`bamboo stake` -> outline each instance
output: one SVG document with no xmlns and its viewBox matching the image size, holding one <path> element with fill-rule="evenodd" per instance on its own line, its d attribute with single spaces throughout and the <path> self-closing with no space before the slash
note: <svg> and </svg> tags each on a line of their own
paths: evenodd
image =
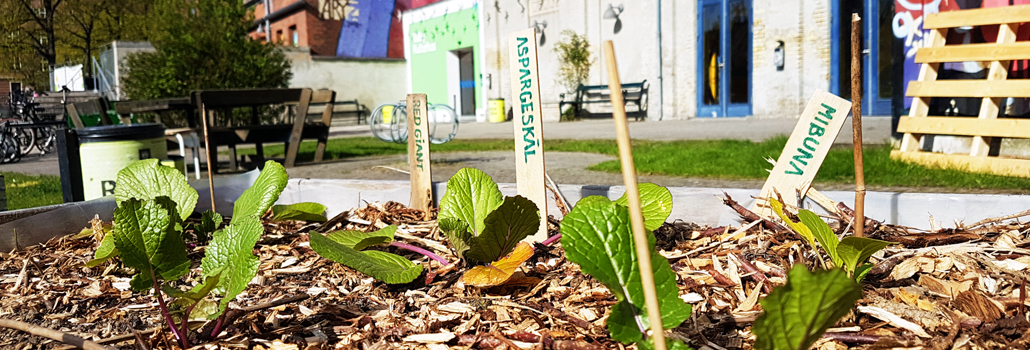
<svg viewBox="0 0 1030 350">
<path fill-rule="evenodd" d="M 651 260 L 651 252 L 648 246 L 634 164 L 628 128 L 628 124 L 617 65 L 614 51 L 613 42 L 609 40 L 604 43 L 604 53 L 609 79 L 609 87 L 613 110 L 613 117 L 616 128 L 617 141 L 621 161 L 622 173 L 626 189 L 626 195 L 628 200 L 631 224 L 644 294 L 655 350 L 666 350 L 664 331 L 655 285 Z"/>
<path fill-rule="evenodd" d="M 201 120 L 203 124 L 203 130 L 204 142 L 207 153 L 207 171 L 209 187 L 209 191 L 211 204 L 211 211 L 216 212 L 216 205 L 213 182 L 214 167 L 217 167 L 217 147 L 213 150 L 209 148 L 213 146 L 210 141 L 207 112 L 201 99 L 199 102 L 199 111 L 201 114 Z M 212 160 L 212 155 L 214 155 L 215 160 Z"/>
<path fill-rule="evenodd" d="M 865 186 L 862 140 L 861 101 L 862 72 L 860 60 L 861 56 L 861 19 L 857 13 L 852 13 L 851 36 L 851 77 L 852 99 L 853 134 L 855 174 L 855 211 L 854 236 L 863 238 L 865 218 L 864 214 Z"/>
</svg>

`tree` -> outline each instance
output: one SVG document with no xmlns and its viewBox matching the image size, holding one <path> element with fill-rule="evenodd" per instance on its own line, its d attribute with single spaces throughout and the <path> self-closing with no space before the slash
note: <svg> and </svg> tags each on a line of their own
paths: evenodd
<svg viewBox="0 0 1030 350">
<path fill-rule="evenodd" d="M 558 80 L 566 89 L 568 93 L 574 93 L 579 86 L 589 77 L 589 73 L 593 60 L 591 56 L 590 45 L 586 37 L 578 34 L 571 30 L 565 30 L 561 32 L 563 39 L 555 44 L 554 50 L 559 56 L 559 65 Z"/>
<path fill-rule="evenodd" d="M 157 52 L 130 55 L 127 61 L 128 75 L 123 82 L 129 99 L 149 99 L 179 97 L 187 96 L 190 90 L 228 88 L 273 88 L 286 87 L 291 76 L 290 63 L 276 46 L 249 39 L 248 28 L 254 19 L 240 0 L 207 0 L 195 1 L 173 0 L 155 0 L 152 18 L 155 26 L 151 40 Z"/>
<path fill-rule="evenodd" d="M 28 78 L 37 80 L 39 75 L 37 69 L 36 62 L 22 62 L 27 52 L 33 52 L 44 61 L 47 68 L 55 66 L 57 62 L 57 28 L 55 16 L 64 0 L 8 0 L 0 2 L 0 33 L 5 33 L 6 37 L 0 45 L 1 52 L 10 60 L 14 56 L 18 56 L 12 64 L 12 70 L 22 73 Z M 47 84 L 47 80 L 37 81 L 29 81 L 40 88 Z M 3 70 L 9 70 L 6 66 Z"/>
<path fill-rule="evenodd" d="M 563 37 L 562 40 L 556 43 L 553 50 L 559 55 L 558 59 L 559 63 L 558 80 L 566 89 L 566 93 L 575 94 L 577 89 L 581 85 L 587 80 L 593 60 L 591 56 L 590 45 L 586 37 L 571 30 L 565 30 L 561 33 Z M 579 118 L 580 107 L 577 105 L 571 108 L 561 112 L 561 121 L 574 120 Z"/>
<path fill-rule="evenodd" d="M 117 40 L 146 40 L 148 31 L 146 24 L 141 21 L 149 12 L 151 5 L 149 1 L 127 0 L 65 0 L 65 6 L 57 15 L 60 26 L 59 36 L 61 43 L 79 54 L 74 56 L 84 58 L 83 75 L 88 78 L 92 78 L 94 74 L 90 60 L 96 53 L 98 47 L 106 43 Z"/>
</svg>

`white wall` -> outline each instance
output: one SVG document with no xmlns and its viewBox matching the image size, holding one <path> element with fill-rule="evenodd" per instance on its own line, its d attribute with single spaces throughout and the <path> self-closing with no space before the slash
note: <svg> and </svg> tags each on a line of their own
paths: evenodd
<svg viewBox="0 0 1030 350">
<path fill-rule="evenodd" d="M 397 102 L 405 99 L 408 86 L 408 79 L 405 61 L 397 59 L 378 60 L 349 59 L 312 57 L 306 48 L 291 48 L 286 53 L 292 64 L 292 76 L 288 87 L 320 89 L 331 89 L 337 92 L 336 100 L 357 100 L 371 110 L 380 104 Z"/>
<path fill-rule="evenodd" d="M 558 66 L 553 44 L 561 39 L 562 30 L 570 29 L 587 36 L 594 52 L 595 63 L 587 84 L 608 84 L 601 49 L 604 41 L 613 40 L 622 83 L 637 82 L 646 79 L 650 83 L 648 116 L 651 120 L 695 118 L 697 111 L 697 1 L 661 0 L 662 81 L 659 85 L 658 32 L 659 1 L 593 0 L 545 0 L 544 3 L 557 3 L 558 11 L 535 12 L 516 0 L 500 0 L 482 4 L 485 59 L 483 73 L 491 75 L 492 85 L 485 91 L 488 97 L 510 99 L 507 53 L 507 33 L 531 27 L 537 21 L 546 21 L 546 41 L 538 50 L 542 96 L 545 109 L 545 120 L 557 120 L 559 96 L 565 89 L 554 79 Z M 795 1 L 753 0 L 752 77 L 752 109 L 754 118 L 797 118 L 812 92 L 830 88 L 830 4 L 828 0 L 803 0 Z M 601 18 L 610 4 L 625 6 L 621 14 L 622 30 L 617 34 L 612 31 L 616 20 Z M 786 56 L 784 70 L 778 72 L 773 63 L 773 53 L 778 41 L 785 41 Z M 529 1 L 530 6 L 537 6 L 538 1 Z M 663 101 L 661 109 L 658 102 L 661 93 Z"/>
</svg>

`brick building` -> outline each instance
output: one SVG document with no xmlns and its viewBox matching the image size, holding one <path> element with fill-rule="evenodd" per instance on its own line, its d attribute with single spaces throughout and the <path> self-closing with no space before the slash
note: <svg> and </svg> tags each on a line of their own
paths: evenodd
<svg viewBox="0 0 1030 350">
<path fill-rule="evenodd" d="M 404 58 L 403 34 L 400 14 L 408 10 L 425 6 L 441 0 L 243 0 L 246 6 L 252 8 L 256 20 L 250 28 L 252 37 L 288 46 L 308 47 L 312 56 L 334 56 L 358 58 Z"/>
<path fill-rule="evenodd" d="M 330 11 L 325 11 L 326 5 L 335 2 L 324 0 L 249 0 L 245 5 L 253 7 L 256 20 L 251 29 L 253 38 L 277 43 L 289 46 L 309 47 L 312 55 L 322 55 L 335 56 L 340 30 L 343 23 L 339 16 L 332 16 Z"/>
</svg>

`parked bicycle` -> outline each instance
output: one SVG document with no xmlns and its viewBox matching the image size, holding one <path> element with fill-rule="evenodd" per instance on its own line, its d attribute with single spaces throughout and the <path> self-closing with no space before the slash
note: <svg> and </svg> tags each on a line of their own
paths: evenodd
<svg viewBox="0 0 1030 350">
<path fill-rule="evenodd" d="M 18 142 L 14 134 L 10 119 L 0 122 L 0 163 L 12 163 L 20 161 L 22 157 Z"/>
<path fill-rule="evenodd" d="M 41 156 L 55 152 L 58 127 L 55 122 L 58 116 L 42 114 L 44 110 L 39 103 L 34 102 L 30 95 L 24 94 L 12 100 L 12 108 L 13 116 L 18 125 L 10 128 L 21 155 L 29 154 L 34 146 L 39 150 Z"/>
</svg>

